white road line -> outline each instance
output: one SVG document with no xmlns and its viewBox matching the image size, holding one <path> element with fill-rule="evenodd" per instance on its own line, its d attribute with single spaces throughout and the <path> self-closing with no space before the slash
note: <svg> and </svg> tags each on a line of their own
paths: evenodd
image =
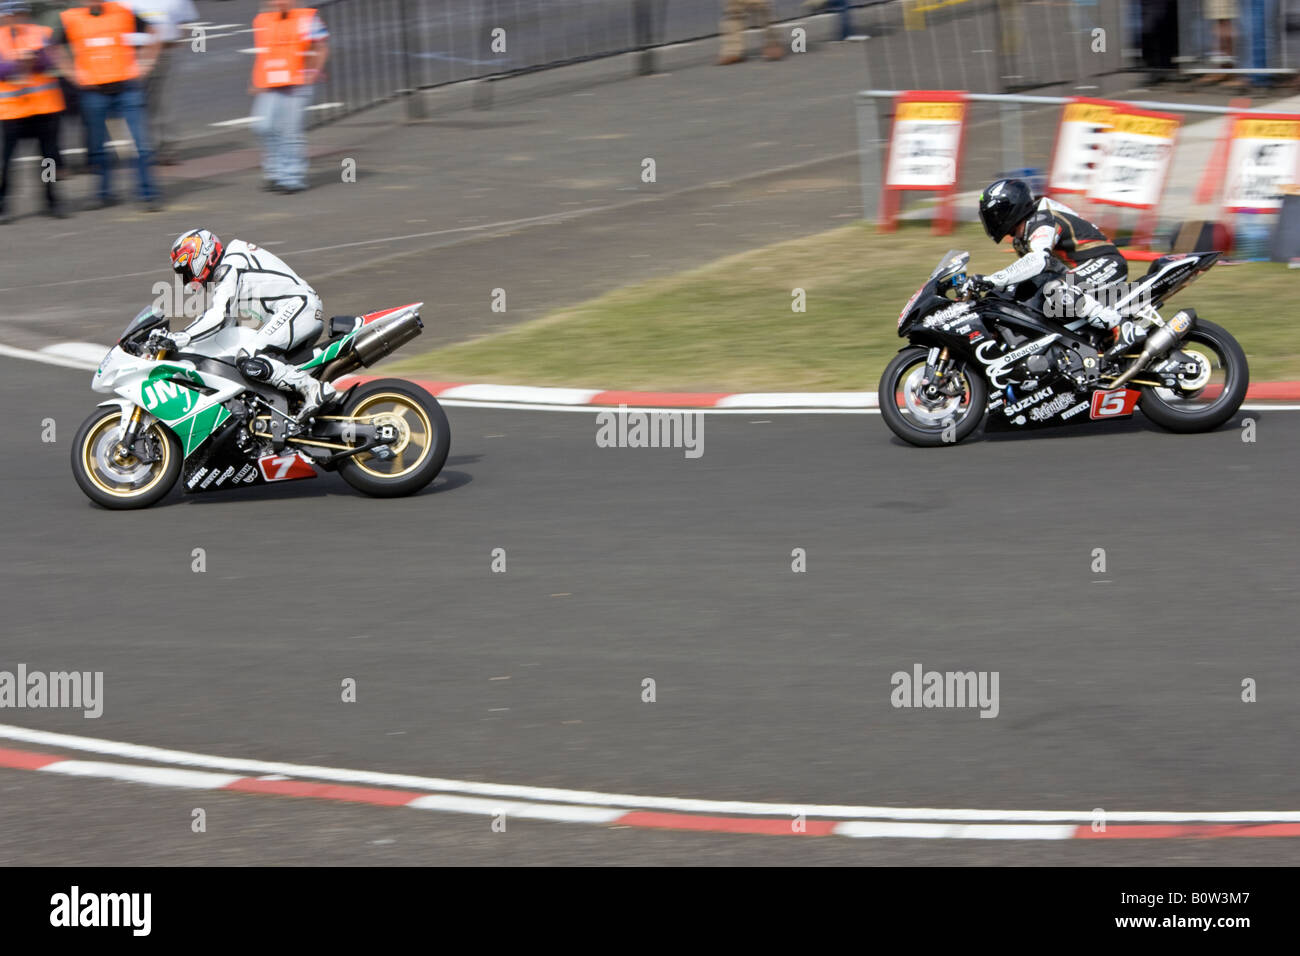
<svg viewBox="0 0 1300 956">
<path fill-rule="evenodd" d="M 34 362 L 84 370 L 94 370 L 98 365 L 88 365 L 83 361 L 40 352 L 16 348 L 0 344 L 0 356 L 10 357 Z"/>
<path fill-rule="evenodd" d="M 250 124 L 255 122 L 256 118 L 252 116 L 247 116 L 224 121 L 210 123 L 209 125 L 215 127 L 230 127 Z"/>
<path fill-rule="evenodd" d="M 347 783 L 451 793 L 604 808 L 653 809 L 691 813 L 788 817 L 797 814 L 818 817 L 922 821 L 980 822 L 1091 823 L 1096 815 L 1090 811 L 996 810 L 748 802 L 648 796 L 460 780 L 216 756 L 5 725 L 0 725 L 0 737 L 65 749 L 221 771 L 241 775 L 274 774 Z M 1300 822 L 1300 811 L 1217 811 L 1195 812 L 1132 811 L 1111 810 L 1106 812 L 1107 823 L 1143 822 L 1156 823 L 1208 822 L 1258 823 Z"/>
<path fill-rule="evenodd" d="M 629 411 L 670 413 L 695 412 L 712 415 L 751 415 L 759 411 L 765 414 L 788 415 L 821 415 L 856 414 L 879 415 L 879 409 L 830 407 L 770 408 L 727 408 L 709 407 L 695 408 L 679 406 L 666 407 L 650 406 L 628 406 Z M 444 400 L 438 397 L 439 403 L 448 407 L 530 411 L 580 412 L 593 413 L 618 410 L 618 406 L 582 406 L 486 401 Z"/>
<path fill-rule="evenodd" d="M 818 392 L 816 393 L 735 393 L 719 400 L 718 407 L 741 407 L 750 409 L 769 408 L 786 408 L 813 405 L 820 407 L 867 408 L 869 402 L 874 403 L 876 393 L 862 392 Z"/>
<path fill-rule="evenodd" d="M 837 824 L 833 829 L 835 835 L 859 838 L 989 839 L 1030 840 L 1065 840 L 1074 838 L 1076 829 L 1074 825 L 977 824 L 873 822 L 851 821 Z"/>
<path fill-rule="evenodd" d="M 499 801 L 482 798 L 438 795 L 430 795 L 415 799 L 404 805 L 411 808 L 443 812 L 453 812 L 494 816 L 500 813 L 507 813 L 512 818 L 544 820 L 575 823 L 610 823 L 624 815 L 625 810 L 576 805 L 547 805 L 510 801 Z"/>
<path fill-rule="evenodd" d="M 523 386 L 499 386 L 488 384 L 466 384 L 447 389 L 440 394 L 450 399 L 473 400 L 477 398 L 512 403 L 537 403 L 591 407 L 588 402 L 602 390 L 596 389 L 562 388 L 546 388 Z"/>
<path fill-rule="evenodd" d="M 63 342 L 41 348 L 39 352 L 43 354 L 85 363 L 91 368 L 96 368 L 111 347 L 85 342 Z"/>
<path fill-rule="evenodd" d="M 96 761 L 63 760 L 37 769 L 42 771 L 69 775 L 116 779 L 121 781 L 200 789 L 220 789 L 240 779 L 239 775 L 224 774 L 173 768 L 135 766 Z"/>
</svg>

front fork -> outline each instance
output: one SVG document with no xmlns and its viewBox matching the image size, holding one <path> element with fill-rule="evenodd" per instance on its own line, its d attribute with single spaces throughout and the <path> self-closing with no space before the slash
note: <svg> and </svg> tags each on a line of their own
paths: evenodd
<svg viewBox="0 0 1300 956">
<path fill-rule="evenodd" d="M 950 396 L 951 392 L 947 390 L 948 380 L 951 373 L 951 364 L 949 360 L 949 351 L 947 347 L 940 348 L 936 346 L 929 349 L 924 376 L 918 384 L 918 397 L 930 401 L 937 401 L 946 396 Z"/>
<path fill-rule="evenodd" d="M 124 423 L 122 436 L 114 448 L 113 457 L 116 464 L 125 465 L 132 457 L 142 461 L 149 461 L 153 459 L 136 454 L 134 449 L 144 417 L 144 410 L 138 405 L 132 405 L 130 415 L 123 415 Z M 166 355 L 166 350 L 160 349 L 151 357 L 155 361 L 160 361 Z"/>
</svg>

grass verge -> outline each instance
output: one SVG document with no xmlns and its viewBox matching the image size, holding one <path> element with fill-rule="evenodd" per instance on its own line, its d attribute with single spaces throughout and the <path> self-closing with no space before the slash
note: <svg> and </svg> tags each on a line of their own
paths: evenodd
<svg viewBox="0 0 1300 956">
<path fill-rule="evenodd" d="M 433 380 L 654 390 L 734 391 L 873 390 L 886 363 L 904 342 L 895 334 L 898 311 L 948 248 L 971 249 L 973 271 L 992 272 L 1010 261 L 1006 250 L 993 247 L 977 226 L 964 226 L 948 237 L 933 237 L 927 226 L 911 225 L 885 236 L 863 222 L 729 257 L 671 276 L 634 284 L 490 337 L 433 350 L 392 365 L 392 372 Z M 1300 274 L 1270 262 L 1216 267 L 1171 301 L 1227 327 L 1246 349 L 1254 381 L 1300 379 L 1300 352 L 1294 344 Z M 794 289 L 806 292 L 806 312 L 792 312 Z M 1141 275 L 1146 263 L 1132 263 L 1131 274 Z"/>
</svg>

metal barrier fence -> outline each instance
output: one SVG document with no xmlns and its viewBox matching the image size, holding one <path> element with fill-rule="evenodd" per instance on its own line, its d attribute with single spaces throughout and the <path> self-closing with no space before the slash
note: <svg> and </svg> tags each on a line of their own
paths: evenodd
<svg viewBox="0 0 1300 956">
<path fill-rule="evenodd" d="M 467 80 L 509 75 L 716 36 L 726 0 L 320 0 L 318 8 L 331 33 L 331 63 L 316 96 L 313 122 L 318 124 L 417 90 Z M 918 39 L 929 34 L 928 24 L 953 24 L 950 7 L 993 9 L 999 2 L 1020 4 L 1020 0 L 848 0 L 855 32 L 891 33 L 902 28 L 904 12 Z M 796 20 L 810 12 L 804 0 L 770 0 L 774 21 Z M 875 83 L 917 85 L 887 70 Z M 822 0 L 824 12 L 835 12 L 841 0 Z M 917 54 L 929 61 L 928 46 Z"/>
<path fill-rule="evenodd" d="M 1013 0 L 905 0 L 874 5 L 855 14 L 855 29 L 869 36 L 866 53 L 872 85 L 900 89 L 957 89 L 989 93 L 1045 88 L 1064 83 L 1082 89 L 1095 85 L 1095 78 L 1125 69 L 1125 30 L 1122 0 L 1042 4 Z"/>
<path fill-rule="evenodd" d="M 1188 68 L 1207 61 L 1217 37 L 1198 0 L 1122 0 L 848 0 L 853 32 L 867 38 L 864 46 L 869 84 L 884 89 L 962 89 L 979 93 L 1040 91 L 1085 94 L 1102 86 L 1102 78 L 1132 69 Z M 318 124 L 417 90 L 465 80 L 509 75 L 718 35 L 725 0 L 321 0 L 318 7 L 331 32 L 331 64 L 316 98 L 313 121 Z M 1282 0 L 1239 0 L 1239 61 L 1244 64 L 1262 42 L 1268 67 L 1287 67 L 1285 6 Z M 770 0 L 775 21 L 796 20 L 810 12 L 804 0 Z M 821 0 L 820 12 L 835 12 L 842 0 Z M 1263 28 L 1277 20 L 1278 36 Z"/>
<path fill-rule="evenodd" d="M 416 90 L 472 79 L 514 74 L 717 35 L 723 0 L 397 0 L 324 0 L 317 6 L 332 34 L 331 65 L 318 96 L 313 119 L 317 124 Z M 801 0 L 773 0 L 774 13 L 777 19 L 797 18 L 803 9 Z"/>
</svg>

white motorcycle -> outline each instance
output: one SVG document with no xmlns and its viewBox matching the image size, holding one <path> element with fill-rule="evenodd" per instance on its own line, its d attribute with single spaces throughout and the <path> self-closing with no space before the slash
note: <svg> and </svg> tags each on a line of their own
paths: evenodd
<svg viewBox="0 0 1300 956">
<path fill-rule="evenodd" d="M 295 417 L 301 398 L 244 376 L 231 359 L 204 355 L 200 349 L 172 354 L 157 343 L 169 320 L 151 307 L 135 317 L 98 367 L 91 388 L 117 396 L 102 403 L 78 430 L 71 455 L 75 481 L 92 501 L 111 509 L 143 508 L 163 499 L 181 479 L 187 494 L 315 477 L 319 471 L 337 471 L 352 486 L 371 496 L 392 497 L 412 494 L 431 483 L 446 462 L 450 439 L 448 420 L 435 398 L 422 388 L 401 379 L 381 379 L 353 385 L 325 404 L 305 423 Z M 318 345 L 306 344 L 283 358 L 330 384 L 354 370 L 374 364 L 418 335 L 423 326 L 419 313 L 422 302 L 380 312 L 330 319 L 328 338 Z"/>
</svg>

